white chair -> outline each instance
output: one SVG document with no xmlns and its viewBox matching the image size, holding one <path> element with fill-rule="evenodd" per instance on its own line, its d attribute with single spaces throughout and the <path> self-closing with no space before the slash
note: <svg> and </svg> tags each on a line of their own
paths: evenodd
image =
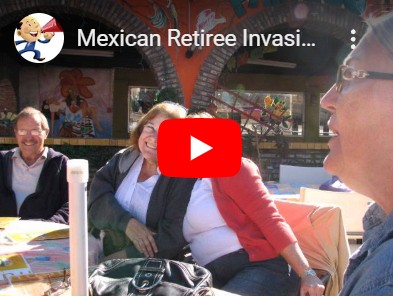
<svg viewBox="0 0 393 296">
<path fill-rule="evenodd" d="M 362 221 L 364 215 L 370 204 L 373 202 L 370 198 L 356 192 L 339 192 L 327 191 L 309 188 L 301 187 L 300 190 L 300 202 L 323 205 L 331 205 L 341 207 L 345 229 L 349 238 L 361 238 L 364 231 Z"/>
<path fill-rule="evenodd" d="M 328 180 L 332 177 L 329 173 L 325 171 L 323 167 L 306 167 L 296 166 L 284 165 L 280 165 L 279 176 L 279 182 L 282 183 L 292 184 L 296 183 L 311 184 L 322 184 Z"/>
</svg>

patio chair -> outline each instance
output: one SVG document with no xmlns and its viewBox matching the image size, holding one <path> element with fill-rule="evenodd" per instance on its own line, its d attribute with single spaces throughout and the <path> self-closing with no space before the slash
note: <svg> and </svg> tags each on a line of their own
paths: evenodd
<svg viewBox="0 0 393 296">
<path fill-rule="evenodd" d="M 291 227 L 298 240 L 300 246 L 310 265 L 316 272 L 318 276 L 325 285 L 325 296 L 337 296 L 342 287 L 343 279 L 343 275 L 349 259 L 349 247 L 342 219 L 341 210 L 339 207 L 329 206 L 321 206 L 289 201 L 275 200 L 275 203 L 280 213 Z M 176 259 L 187 263 L 196 264 L 187 245 L 182 252 L 182 256 Z"/>
<path fill-rule="evenodd" d="M 299 244 L 311 267 L 316 270 L 318 275 L 325 284 L 325 296 L 337 296 L 342 287 L 344 272 L 349 260 L 349 247 L 340 208 L 333 206 L 322 206 L 309 204 L 284 201 L 275 201 L 276 206 L 281 214 L 286 220 L 296 235 Z"/>
<path fill-rule="evenodd" d="M 370 198 L 356 192 L 339 192 L 327 191 L 309 188 L 301 187 L 300 190 L 300 202 L 322 205 L 333 205 L 341 208 L 344 224 L 348 237 L 352 239 L 361 239 L 364 231 L 362 221 L 363 217 L 369 206 L 373 202 Z"/>
<path fill-rule="evenodd" d="M 279 174 L 279 183 L 294 184 L 298 183 L 307 184 L 321 184 L 328 180 L 332 177 L 330 174 L 325 171 L 323 167 L 304 167 L 300 166 L 280 165 Z"/>
</svg>

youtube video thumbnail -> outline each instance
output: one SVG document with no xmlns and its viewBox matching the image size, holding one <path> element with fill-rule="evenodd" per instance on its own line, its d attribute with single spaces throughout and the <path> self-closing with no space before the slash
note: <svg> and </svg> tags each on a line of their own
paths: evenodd
<svg viewBox="0 0 393 296">
<path fill-rule="evenodd" d="M 392 220 L 393 128 L 393 0 L 79 0 L 0 0 L 0 295 L 91 295 L 120 295 L 138 293 L 148 295 L 315 295 L 392 295 Z"/>
</svg>

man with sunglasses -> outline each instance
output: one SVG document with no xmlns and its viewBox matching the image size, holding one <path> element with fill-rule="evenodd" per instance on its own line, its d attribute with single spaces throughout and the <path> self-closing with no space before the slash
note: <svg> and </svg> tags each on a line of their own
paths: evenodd
<svg viewBox="0 0 393 296">
<path fill-rule="evenodd" d="M 49 128 L 47 118 L 38 110 L 31 107 L 26 107 L 17 115 L 14 125 L 14 130 L 18 147 L 7 151 L 0 151 L 0 216 L 11 216 L 20 217 L 24 219 L 46 220 L 59 223 L 68 224 L 69 217 L 68 200 L 68 185 L 66 175 L 66 166 L 68 158 L 64 155 L 50 148 L 44 146 L 44 142 L 49 133 Z"/>
<path fill-rule="evenodd" d="M 393 110 L 393 13 L 380 18 L 369 21 L 369 29 L 357 46 L 348 56 L 338 70 L 336 84 L 326 94 L 322 99 L 321 106 L 332 113 L 328 125 L 335 135 L 330 139 L 328 144 L 330 151 L 324 162 L 325 169 L 333 175 L 337 175 L 352 189 L 373 199 L 387 216 L 383 222 L 377 226 L 351 258 L 345 274 L 344 283 L 340 296 L 355 295 L 393 295 L 393 148 L 393 122 L 392 118 Z"/>
</svg>

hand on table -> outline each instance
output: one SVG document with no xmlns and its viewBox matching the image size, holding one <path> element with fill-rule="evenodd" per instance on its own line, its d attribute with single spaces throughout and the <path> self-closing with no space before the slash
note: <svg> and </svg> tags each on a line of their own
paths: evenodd
<svg viewBox="0 0 393 296">
<path fill-rule="evenodd" d="M 133 243 L 139 252 L 143 253 L 145 257 L 153 257 L 158 251 L 153 235 L 154 236 L 156 233 L 152 231 L 143 224 L 139 222 L 135 219 L 131 218 L 128 223 L 125 232 L 127 236 Z"/>
<path fill-rule="evenodd" d="M 321 280 L 316 276 L 306 276 L 301 279 L 301 285 L 300 296 L 322 296 L 325 288 Z"/>
</svg>

